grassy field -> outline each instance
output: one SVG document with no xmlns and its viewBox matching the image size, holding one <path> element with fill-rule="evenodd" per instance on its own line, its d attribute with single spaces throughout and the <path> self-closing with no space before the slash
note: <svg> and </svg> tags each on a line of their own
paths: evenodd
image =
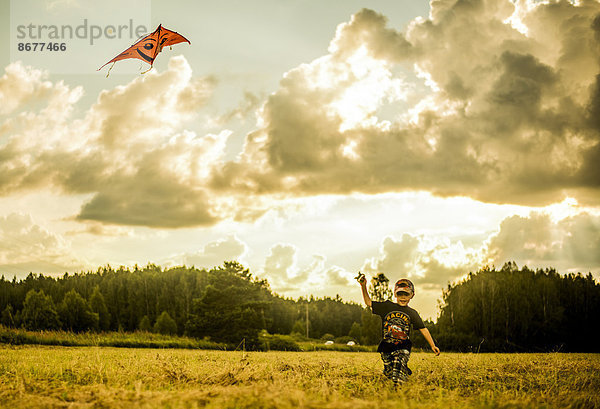
<svg viewBox="0 0 600 409">
<path fill-rule="evenodd" d="M 413 353 L 410 363 L 415 375 L 405 384 L 396 390 L 381 374 L 381 362 L 377 353 L 328 352 L 235 352 L 171 349 L 134 349 L 89 347 L 18 346 L 0 346 L 0 408 L 7 408 L 252 408 L 543 408 L 600 408 L 600 354 L 443 354 L 437 357 L 429 353 Z"/>
</svg>

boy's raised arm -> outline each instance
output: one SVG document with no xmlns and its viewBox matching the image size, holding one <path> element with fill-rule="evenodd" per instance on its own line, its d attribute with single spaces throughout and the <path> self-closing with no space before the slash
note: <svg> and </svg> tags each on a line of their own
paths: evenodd
<svg viewBox="0 0 600 409">
<path fill-rule="evenodd" d="M 372 303 L 369 295 L 368 292 L 366 284 L 367 282 L 366 278 L 363 273 L 358 279 L 358 283 L 359 282 L 361 287 L 363 299 L 365 303 L 368 307 L 372 307 Z"/>
</svg>

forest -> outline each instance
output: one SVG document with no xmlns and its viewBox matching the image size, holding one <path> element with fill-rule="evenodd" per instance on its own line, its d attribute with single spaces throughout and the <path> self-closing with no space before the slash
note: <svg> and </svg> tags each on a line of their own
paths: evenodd
<svg viewBox="0 0 600 409">
<path fill-rule="evenodd" d="M 443 293 L 441 303 L 441 312 L 432 331 L 440 344 L 449 349 L 463 351 L 545 352 L 600 352 L 600 347 L 597 341 L 600 334 L 598 319 L 600 315 L 600 285 L 591 274 L 560 274 L 553 268 L 531 270 L 525 266 L 520 269 L 514 262 L 508 262 L 500 269 L 485 267 L 475 273 L 469 273 L 465 279 L 446 288 Z"/>
<path fill-rule="evenodd" d="M 226 262 L 209 270 L 183 266 L 166 269 L 150 264 L 145 267 L 123 268 L 101 267 L 97 271 L 65 275 L 57 278 L 32 273 L 23 280 L 0 278 L 0 322 L 4 327 L 34 330 L 48 330 L 59 329 L 76 332 L 99 331 L 144 331 L 186 336 L 234 345 L 245 339 L 250 348 L 257 341 L 259 332 L 266 330 L 271 334 L 297 334 L 314 339 L 334 339 L 338 342 L 354 341 L 364 345 L 373 345 L 379 342 L 381 319 L 356 303 L 345 302 L 339 297 L 289 299 L 279 296 L 271 290 L 267 281 L 253 276 L 247 268 L 236 262 Z M 560 274 L 553 269 L 533 270 L 509 262 L 499 269 L 485 267 L 474 273 L 469 273 L 462 281 L 448 285 L 441 294 L 440 313 L 436 322 L 425 322 L 437 343 L 443 350 L 479 352 L 600 351 L 596 339 L 600 332 L 596 324 L 600 308 L 600 287 L 591 274 Z M 388 280 L 383 272 L 371 279 L 369 290 L 373 300 L 392 299 Z M 427 348 L 424 340 L 416 330 L 415 347 Z"/>
</svg>

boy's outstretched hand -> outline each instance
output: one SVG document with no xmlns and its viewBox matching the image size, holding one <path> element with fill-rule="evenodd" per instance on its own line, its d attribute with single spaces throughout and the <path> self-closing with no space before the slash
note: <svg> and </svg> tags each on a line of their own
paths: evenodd
<svg viewBox="0 0 600 409">
<path fill-rule="evenodd" d="M 366 275 L 361 272 L 359 272 L 357 276 L 355 278 L 359 283 L 360 284 L 362 285 L 366 283 Z"/>
<path fill-rule="evenodd" d="M 431 347 L 432 351 L 434 352 L 436 356 L 439 356 L 441 352 L 439 348 L 435 345 Z"/>
</svg>

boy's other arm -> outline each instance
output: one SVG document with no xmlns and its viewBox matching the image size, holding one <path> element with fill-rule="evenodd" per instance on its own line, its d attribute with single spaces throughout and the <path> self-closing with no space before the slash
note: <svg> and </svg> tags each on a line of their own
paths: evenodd
<svg viewBox="0 0 600 409">
<path fill-rule="evenodd" d="M 362 276 L 360 281 L 359 282 L 361 287 L 363 299 L 365 303 L 368 307 L 372 307 L 372 303 L 369 295 L 367 289 L 366 285 L 367 281 L 365 276 Z"/>
<path fill-rule="evenodd" d="M 439 355 L 441 351 L 440 350 L 435 344 L 431 335 L 428 329 L 427 328 L 423 328 L 419 330 L 423 335 L 429 344 L 432 350 L 435 354 L 437 356 Z"/>
</svg>

